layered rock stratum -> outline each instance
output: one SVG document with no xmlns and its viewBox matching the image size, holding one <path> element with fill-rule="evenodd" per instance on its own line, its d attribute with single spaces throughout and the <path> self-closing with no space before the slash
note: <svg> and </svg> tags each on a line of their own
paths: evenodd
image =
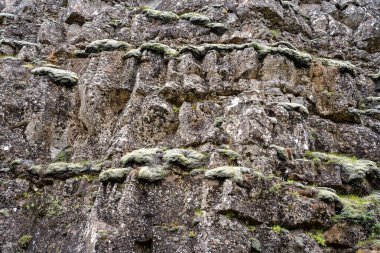
<svg viewBox="0 0 380 253">
<path fill-rule="evenodd" d="M 244 252 L 293 253 L 297 252 L 360 253 L 380 253 L 380 0 L 375 0 L 232 0 L 165 0 L 0 0 L 0 252 L 89 252 L 183 253 Z"/>
</svg>

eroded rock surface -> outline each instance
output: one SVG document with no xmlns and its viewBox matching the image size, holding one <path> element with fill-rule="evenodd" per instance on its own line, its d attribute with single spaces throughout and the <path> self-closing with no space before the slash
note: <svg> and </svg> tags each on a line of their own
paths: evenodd
<svg viewBox="0 0 380 253">
<path fill-rule="evenodd" d="M 224 1 L 218 0 L 158 1 L 0 0 L 0 252 L 298 252 L 380 252 L 380 2 L 376 0 L 356 1 L 331 0 L 327 1 Z"/>
</svg>

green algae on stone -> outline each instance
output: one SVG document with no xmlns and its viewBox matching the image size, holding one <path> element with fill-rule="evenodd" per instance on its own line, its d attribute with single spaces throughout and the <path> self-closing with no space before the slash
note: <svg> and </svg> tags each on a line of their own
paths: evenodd
<svg viewBox="0 0 380 253">
<path fill-rule="evenodd" d="M 186 20 L 194 24 L 199 25 L 205 25 L 211 22 L 211 19 L 208 17 L 199 13 L 194 12 L 190 12 L 188 13 L 182 14 L 180 17 L 180 19 Z"/>
<path fill-rule="evenodd" d="M 87 45 L 85 49 L 85 53 L 89 54 L 92 53 L 99 53 L 103 51 L 113 51 L 118 50 L 125 51 L 129 50 L 132 46 L 129 43 L 112 39 L 105 39 L 101 40 L 97 40 L 92 42 L 88 45 Z"/>
<path fill-rule="evenodd" d="M 163 55 L 174 56 L 172 57 L 178 56 L 179 52 L 176 50 L 164 44 L 160 43 L 143 43 L 145 44 L 141 45 L 140 49 L 142 52 L 146 50 L 151 52 Z"/>
<path fill-rule="evenodd" d="M 156 157 L 160 152 L 161 154 L 161 149 L 157 148 L 149 148 L 147 149 L 143 148 L 141 149 L 135 150 L 123 156 L 120 161 L 123 166 L 134 165 L 132 164 L 143 165 L 148 165 L 153 164 L 154 161 Z"/>
<path fill-rule="evenodd" d="M 144 8 L 143 10 L 143 14 L 145 14 L 147 18 L 155 19 L 159 20 L 163 22 L 169 22 L 176 21 L 179 19 L 178 15 L 172 12 L 166 11 L 161 11 L 148 8 Z"/>
<path fill-rule="evenodd" d="M 168 173 L 168 171 L 164 168 L 160 166 L 156 167 L 149 167 L 145 166 L 140 168 L 138 173 L 137 176 L 138 179 L 144 181 L 151 182 L 155 182 L 163 179 Z"/>
<path fill-rule="evenodd" d="M 309 152 L 305 155 L 314 161 L 318 162 L 322 162 L 328 165 L 337 165 L 341 168 L 342 180 L 343 182 L 348 183 L 352 182 L 352 181 L 365 179 L 367 176 L 372 177 L 380 177 L 380 170 L 377 166 L 375 162 L 368 160 L 361 160 L 351 157 L 335 154 L 331 154 L 319 152 Z"/>
<path fill-rule="evenodd" d="M 181 149 L 172 149 L 164 152 L 163 158 L 164 159 L 162 160 L 168 164 L 172 164 L 179 165 L 186 168 L 190 169 L 194 169 L 202 166 L 203 165 L 206 158 L 204 155 L 198 152 L 193 150 Z"/>
<path fill-rule="evenodd" d="M 130 168 L 111 168 L 113 169 L 108 169 L 101 172 L 99 176 L 100 181 L 104 183 L 111 182 L 121 182 L 125 180 L 129 173 L 132 169 Z"/>
<path fill-rule="evenodd" d="M 57 69 L 58 68 L 44 67 L 39 67 L 32 70 L 32 74 L 42 76 L 47 76 L 53 83 L 61 85 L 72 86 L 76 84 L 77 84 L 79 79 L 77 74 L 73 72 L 65 70 Z"/>
</svg>

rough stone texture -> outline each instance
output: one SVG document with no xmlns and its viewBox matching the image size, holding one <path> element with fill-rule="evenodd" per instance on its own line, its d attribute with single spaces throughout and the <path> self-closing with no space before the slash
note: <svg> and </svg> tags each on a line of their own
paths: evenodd
<svg viewBox="0 0 380 253">
<path fill-rule="evenodd" d="M 223 1 L 219 0 L 160 1 L 60 0 L 0 0 L 0 252 L 269 252 L 298 252 L 359 253 L 380 251 L 380 164 L 380 2 L 376 0 Z"/>
</svg>

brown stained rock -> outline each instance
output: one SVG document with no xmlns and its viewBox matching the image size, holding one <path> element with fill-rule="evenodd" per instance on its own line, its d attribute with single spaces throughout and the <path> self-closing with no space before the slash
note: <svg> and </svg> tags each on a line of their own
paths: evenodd
<svg viewBox="0 0 380 253">
<path fill-rule="evenodd" d="M 340 223 L 342 224 L 337 224 L 330 228 L 324 235 L 326 240 L 327 245 L 350 248 L 348 247 L 354 247 L 358 241 L 364 239 L 365 233 L 363 227 L 362 227 L 358 225 L 350 225 L 347 223 Z"/>
</svg>

